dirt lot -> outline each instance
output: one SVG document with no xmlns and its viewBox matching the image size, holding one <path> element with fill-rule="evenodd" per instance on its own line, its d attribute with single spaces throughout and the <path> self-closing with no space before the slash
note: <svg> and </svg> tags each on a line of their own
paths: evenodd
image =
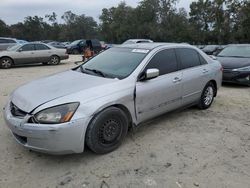
<svg viewBox="0 0 250 188">
<path fill-rule="evenodd" d="M 213 105 L 209 110 L 203 111 L 193 108 L 178 112 L 167 114 L 142 126 L 135 132 L 130 131 L 123 145 L 117 150 L 109 154 L 100 156 L 86 150 L 83 154 L 60 156 L 52 156 L 29 151 L 15 142 L 5 124 L 1 112 L 0 119 L 0 187 L 83 187 L 99 187 L 103 188 L 114 187 L 159 187 L 182 188 L 198 187 L 221 188 L 250 188 L 250 88 L 231 85 L 222 86 Z M 33 79 L 68 69 L 75 66 L 73 61 L 81 57 L 75 56 L 57 66 L 38 66 L 20 67 L 7 70 L 0 69 L 0 108 L 2 109 L 7 100 L 9 94 L 17 87 Z"/>
</svg>

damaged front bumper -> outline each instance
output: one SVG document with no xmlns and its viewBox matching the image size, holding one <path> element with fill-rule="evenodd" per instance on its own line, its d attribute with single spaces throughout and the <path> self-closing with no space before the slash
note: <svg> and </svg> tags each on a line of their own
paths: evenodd
<svg viewBox="0 0 250 188">
<path fill-rule="evenodd" d="M 12 133 L 16 141 L 20 144 L 29 149 L 45 153 L 54 154 L 62 154 L 79 153 L 83 152 L 84 148 L 85 133 L 86 129 L 87 119 L 81 119 L 73 120 L 67 123 L 59 124 L 41 124 L 29 123 L 29 119 L 32 116 L 28 114 L 24 117 L 16 117 L 11 113 L 10 106 L 10 102 L 5 106 L 4 111 L 4 117 L 5 121 Z"/>
</svg>

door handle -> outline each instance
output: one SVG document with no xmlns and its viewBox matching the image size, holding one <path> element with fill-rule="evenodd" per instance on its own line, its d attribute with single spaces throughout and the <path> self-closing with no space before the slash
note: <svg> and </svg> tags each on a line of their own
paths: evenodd
<svg viewBox="0 0 250 188">
<path fill-rule="evenodd" d="M 176 83 L 181 81 L 182 79 L 178 77 L 175 77 L 173 81 L 173 83 Z"/>
<path fill-rule="evenodd" d="M 203 73 L 208 73 L 209 71 L 207 69 L 203 69 Z"/>
</svg>

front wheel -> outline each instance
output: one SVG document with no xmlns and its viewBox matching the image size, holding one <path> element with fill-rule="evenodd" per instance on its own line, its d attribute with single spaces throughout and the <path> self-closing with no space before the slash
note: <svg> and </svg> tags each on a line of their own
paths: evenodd
<svg viewBox="0 0 250 188">
<path fill-rule="evenodd" d="M 94 152 L 98 154 L 104 154 L 113 151 L 120 146 L 127 133 L 128 129 L 128 119 L 125 113 L 121 110 L 115 107 L 111 107 L 106 109 L 100 113 L 92 120 L 87 129 L 86 136 L 86 143 L 89 148 Z"/>
<path fill-rule="evenodd" d="M 58 56 L 54 55 L 52 56 L 51 57 L 49 63 L 52 65 L 58 65 L 60 62 L 60 58 Z"/>
<path fill-rule="evenodd" d="M 205 87 L 202 93 L 199 104 L 198 105 L 200 109 L 208 109 L 212 104 L 213 103 L 216 92 L 216 89 L 213 83 L 211 82 L 209 82 Z"/>
<path fill-rule="evenodd" d="M 0 61 L 0 67 L 6 69 L 11 68 L 11 67 L 13 63 L 12 59 L 11 59 L 7 57 L 3 57 L 5 58 L 1 58 Z"/>
</svg>

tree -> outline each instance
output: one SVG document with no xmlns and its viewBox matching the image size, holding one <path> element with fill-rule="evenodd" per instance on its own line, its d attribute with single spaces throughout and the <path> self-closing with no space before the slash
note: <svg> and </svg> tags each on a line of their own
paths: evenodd
<svg viewBox="0 0 250 188">
<path fill-rule="evenodd" d="M 9 37 L 11 35 L 9 27 L 8 27 L 4 21 L 0 19 L 0 36 L 7 37 Z"/>
</svg>

